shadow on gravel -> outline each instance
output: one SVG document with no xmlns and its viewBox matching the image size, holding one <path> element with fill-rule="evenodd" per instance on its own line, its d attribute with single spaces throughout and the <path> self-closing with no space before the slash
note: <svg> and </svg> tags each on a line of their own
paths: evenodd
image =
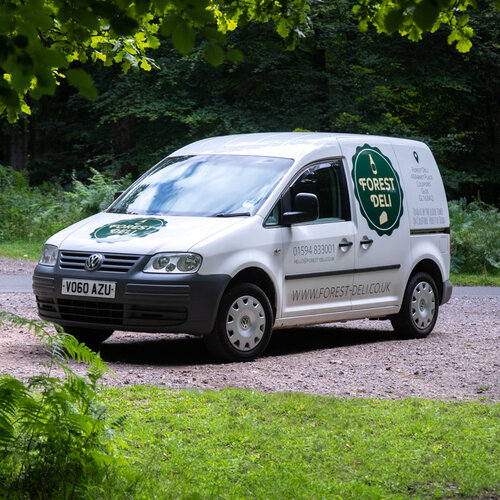
<svg viewBox="0 0 500 500">
<path fill-rule="evenodd" d="M 274 332 L 269 345 L 263 357 L 286 355 L 302 353 L 318 350 L 338 348 L 342 347 L 382 342 L 395 339 L 394 332 L 390 330 L 357 329 L 345 327 L 333 326 L 310 326 L 312 327 L 297 328 L 285 330 L 278 330 Z"/>
<path fill-rule="evenodd" d="M 159 338 L 154 335 L 139 334 L 137 340 L 128 340 L 105 343 L 101 345 L 100 351 L 102 359 L 108 363 L 117 362 L 131 364 L 164 366 L 199 365 L 218 363 L 223 363 L 213 359 L 206 350 L 202 339 L 188 336 L 173 336 Z M 387 331 L 363 329 L 354 329 L 343 327 L 332 327 L 318 326 L 316 327 L 298 328 L 275 331 L 263 358 L 296 354 L 355 345 L 359 345 L 394 340 L 394 335 L 392 331 Z"/>
</svg>

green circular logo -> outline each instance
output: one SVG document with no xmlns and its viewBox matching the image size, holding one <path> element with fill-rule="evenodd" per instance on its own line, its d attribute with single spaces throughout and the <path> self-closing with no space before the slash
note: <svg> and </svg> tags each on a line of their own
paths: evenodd
<svg viewBox="0 0 500 500">
<path fill-rule="evenodd" d="M 352 157 L 353 167 L 352 174 L 355 190 L 355 195 L 360 207 L 360 211 L 367 221 L 370 228 L 380 236 L 389 235 L 398 227 L 403 211 L 403 193 L 398 174 L 393 167 L 389 158 L 382 154 L 379 149 L 366 144 L 356 149 L 356 154 Z"/>
<path fill-rule="evenodd" d="M 158 231 L 168 223 L 164 219 L 148 218 L 137 218 L 135 219 L 127 219 L 107 224 L 98 228 L 91 233 L 91 238 L 101 239 L 114 237 L 118 239 L 133 237 L 143 237 Z"/>
</svg>

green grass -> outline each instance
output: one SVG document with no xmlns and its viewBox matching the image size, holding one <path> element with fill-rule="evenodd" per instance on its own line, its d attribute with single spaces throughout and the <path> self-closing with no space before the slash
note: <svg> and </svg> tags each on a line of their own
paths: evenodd
<svg viewBox="0 0 500 500">
<path fill-rule="evenodd" d="M 125 459 L 116 474 L 90 491 L 90 496 L 117 498 L 198 498 L 217 499 L 262 498 L 270 499 L 325 498 L 376 499 L 397 498 L 496 498 L 500 493 L 500 404 L 456 403 L 422 400 L 385 401 L 357 399 L 349 400 L 301 394 L 262 394 L 254 392 L 228 389 L 221 392 L 187 390 L 175 391 L 151 387 L 137 386 L 129 388 L 106 389 L 105 393 L 113 418 L 128 414 L 124 426 L 115 436 L 121 443 L 121 452 Z"/>
<path fill-rule="evenodd" d="M 37 261 L 39 258 L 44 242 L 40 242 L 28 240 L 22 240 L 4 241 L 0 240 L 0 256 L 11 258 L 18 258 Z"/>
<path fill-rule="evenodd" d="M 490 274 L 486 273 L 480 274 L 460 274 L 450 273 L 450 279 L 454 286 L 493 286 L 500 287 L 500 273 L 496 274 Z"/>
</svg>

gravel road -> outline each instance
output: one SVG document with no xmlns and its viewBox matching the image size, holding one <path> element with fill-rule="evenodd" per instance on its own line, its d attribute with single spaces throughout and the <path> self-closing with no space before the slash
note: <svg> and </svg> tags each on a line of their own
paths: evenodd
<svg viewBox="0 0 500 500">
<path fill-rule="evenodd" d="M 399 399 L 407 397 L 420 397 L 449 400 L 482 400 L 500 402 L 500 297 L 458 297 L 442 307 L 436 327 L 426 340 L 398 340 L 393 337 L 390 322 L 362 320 L 275 332 L 265 356 L 249 363 L 213 363 L 206 353 L 201 339 L 182 335 L 158 335 L 117 332 L 101 346 L 101 355 L 115 374 L 105 375 L 104 382 L 110 385 L 156 384 L 174 388 L 193 388 L 216 389 L 231 387 L 254 389 L 265 392 L 284 391 L 297 391 L 344 397 L 372 397 L 384 399 Z M 48 358 L 44 348 L 26 328 L 0 327 L 0 372 L 23 378 L 40 372 Z M 10 311 L 27 318 L 37 318 L 34 296 L 28 293 L 0 293 L 0 311 Z M 10 259 L 0 259 L 0 274 L 30 274 L 34 264 Z"/>
</svg>

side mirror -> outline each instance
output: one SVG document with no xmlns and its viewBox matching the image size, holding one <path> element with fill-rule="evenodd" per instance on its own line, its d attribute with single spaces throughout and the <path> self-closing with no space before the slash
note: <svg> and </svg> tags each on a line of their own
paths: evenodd
<svg viewBox="0 0 500 500">
<path fill-rule="evenodd" d="M 116 200 L 122 195 L 124 191 L 118 191 L 114 193 L 114 200 Z"/>
<path fill-rule="evenodd" d="M 318 219 L 319 215 L 319 204 L 317 196 L 315 194 L 307 193 L 298 193 L 295 198 L 293 205 L 294 211 L 283 213 L 283 225 L 288 226 L 294 224 L 306 222 L 311 222 Z"/>
</svg>

